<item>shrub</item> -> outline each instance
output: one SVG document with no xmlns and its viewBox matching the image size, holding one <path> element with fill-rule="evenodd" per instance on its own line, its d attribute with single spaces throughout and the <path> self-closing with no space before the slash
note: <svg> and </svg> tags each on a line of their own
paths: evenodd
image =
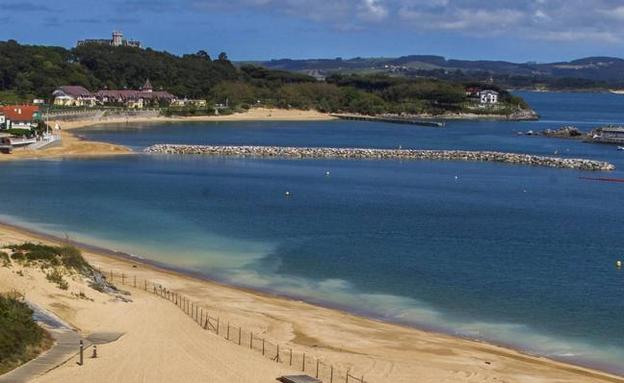
<svg viewBox="0 0 624 383">
<path fill-rule="evenodd" d="M 0 295 L 0 375 L 33 358 L 42 351 L 50 346 L 52 342 L 48 334 L 33 321 L 32 316 L 33 312 L 26 304 L 12 297 Z"/>
<path fill-rule="evenodd" d="M 46 277 L 47 280 L 53 283 L 56 283 L 59 288 L 63 290 L 67 290 L 69 286 L 68 282 L 64 280 L 63 275 L 58 269 L 54 269 L 52 272 L 47 274 Z"/>
<path fill-rule="evenodd" d="M 1 251 L 0 252 L 0 262 L 1 262 L 3 267 L 8 267 L 12 264 L 11 263 L 9 256 L 5 252 Z"/>
</svg>

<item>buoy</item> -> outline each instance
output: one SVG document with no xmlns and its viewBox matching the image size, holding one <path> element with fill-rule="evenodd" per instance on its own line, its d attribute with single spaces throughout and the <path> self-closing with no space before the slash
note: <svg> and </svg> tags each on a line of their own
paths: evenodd
<svg viewBox="0 0 624 383">
<path fill-rule="evenodd" d="M 621 260 L 617 260 L 616 262 L 616 266 L 617 268 L 621 268 L 622 266 L 622 262 Z"/>
<path fill-rule="evenodd" d="M 455 177 L 454 175 L 454 179 L 457 180 L 460 178 L 456 175 Z"/>
<path fill-rule="evenodd" d="M 285 194 L 285 196 L 288 196 L 286 197 L 290 196 L 290 192 L 288 191 L 286 191 Z"/>
<path fill-rule="evenodd" d="M 325 174 L 327 176 L 331 175 L 330 174 L 330 171 L 326 171 Z"/>
</svg>

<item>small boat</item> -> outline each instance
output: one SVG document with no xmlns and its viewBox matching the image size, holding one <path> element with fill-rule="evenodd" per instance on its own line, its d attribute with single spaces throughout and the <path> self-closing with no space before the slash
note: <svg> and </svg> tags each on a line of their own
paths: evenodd
<svg viewBox="0 0 624 383">
<path fill-rule="evenodd" d="M 619 151 L 624 151 L 624 146 L 618 146 L 617 149 Z"/>
</svg>

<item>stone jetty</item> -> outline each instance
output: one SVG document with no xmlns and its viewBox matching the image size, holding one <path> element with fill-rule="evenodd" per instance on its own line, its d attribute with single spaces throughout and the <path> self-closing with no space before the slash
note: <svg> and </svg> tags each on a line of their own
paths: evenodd
<svg viewBox="0 0 624 383">
<path fill-rule="evenodd" d="M 293 158 L 340 159 L 388 159 L 411 160 L 442 160 L 496 162 L 514 164 L 596 171 L 614 171 L 615 166 L 607 162 L 593 160 L 555 157 L 491 151 L 435 150 L 400 149 L 386 149 L 307 147 L 248 146 L 218 146 L 167 144 L 156 144 L 145 149 L 146 153 L 205 155 L 221 157 Z"/>
</svg>

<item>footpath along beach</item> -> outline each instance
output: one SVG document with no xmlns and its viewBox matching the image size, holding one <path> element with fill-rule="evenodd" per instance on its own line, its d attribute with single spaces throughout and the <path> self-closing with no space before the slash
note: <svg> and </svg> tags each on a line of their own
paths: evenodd
<svg viewBox="0 0 624 383">
<path fill-rule="evenodd" d="M 120 289 L 130 292 L 124 301 L 96 291 L 79 278 L 72 278 L 68 291 L 59 290 L 47 280 L 41 270 L 0 267 L 0 292 L 15 290 L 24 294 L 26 299 L 55 314 L 73 326 L 84 336 L 94 333 L 124 333 L 120 340 L 98 347 L 98 359 L 88 359 L 83 366 L 78 366 L 74 359 L 38 378 L 37 382 L 120 381 L 152 381 L 270 382 L 282 374 L 298 373 L 303 352 L 308 362 L 306 373 L 315 375 L 315 361 L 320 360 L 323 366 L 333 366 L 335 375 L 333 382 L 344 382 L 347 369 L 354 376 L 364 376 L 366 382 L 545 382 L 624 382 L 620 377 L 547 359 L 484 343 L 372 320 L 331 309 L 257 292 L 223 285 L 144 263 L 114 253 L 87 247 L 83 251 L 87 260 L 106 275 L 114 274 L 113 281 Z M 183 297 L 204 315 L 219 319 L 221 325 L 220 336 L 199 326 L 172 301 L 154 294 L 158 285 L 158 292 L 167 291 Z M 225 327 L 235 329 L 240 327 L 255 334 L 256 340 L 265 339 L 267 345 L 281 344 L 281 364 L 262 356 L 257 342 L 251 351 L 245 343 L 238 345 L 236 332 L 232 329 L 231 341 L 225 340 Z M 7 244 L 28 241 L 60 243 L 58 239 L 10 226 L 0 226 L 0 242 Z M 292 367 L 287 361 L 290 349 L 294 350 L 295 360 Z"/>
</svg>

